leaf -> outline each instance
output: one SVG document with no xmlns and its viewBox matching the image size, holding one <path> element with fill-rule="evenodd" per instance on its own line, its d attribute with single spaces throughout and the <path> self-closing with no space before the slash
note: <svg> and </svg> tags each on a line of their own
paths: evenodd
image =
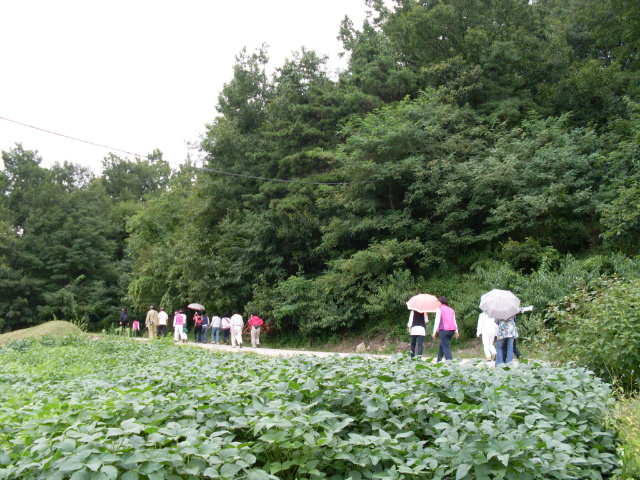
<svg viewBox="0 0 640 480">
<path fill-rule="evenodd" d="M 165 476 L 162 470 L 158 470 L 158 471 L 153 472 L 148 475 L 149 479 L 150 480 L 165 480 Z"/>
<path fill-rule="evenodd" d="M 257 469 L 256 469 L 249 472 L 248 472 L 247 476 L 247 480 L 271 480 L 272 478 L 268 473 L 263 470 Z"/>
<path fill-rule="evenodd" d="M 91 472 L 87 468 L 83 468 L 83 469 L 76 471 L 71 475 L 70 480 L 88 480 L 91 476 Z"/>
<path fill-rule="evenodd" d="M 115 480 L 118 476 L 118 471 L 116 467 L 110 465 L 106 465 L 101 468 L 101 472 L 105 473 L 110 480 Z"/>
<path fill-rule="evenodd" d="M 470 464 L 462 464 L 457 468 L 456 475 L 456 480 L 460 480 L 466 476 L 470 469 L 472 465 Z"/>
<path fill-rule="evenodd" d="M 243 468 L 238 465 L 234 463 L 230 463 L 232 464 L 224 464 L 220 469 L 220 475 L 225 478 L 232 478 Z"/>
</svg>

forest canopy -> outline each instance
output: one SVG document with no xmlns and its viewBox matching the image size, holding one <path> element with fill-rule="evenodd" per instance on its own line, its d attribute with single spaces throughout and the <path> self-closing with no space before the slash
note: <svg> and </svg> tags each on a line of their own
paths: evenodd
<svg viewBox="0 0 640 480">
<path fill-rule="evenodd" d="M 45 169 L 38 153 L 18 146 L 2 153 L 0 183 L 0 332 L 22 328 L 57 318 L 87 321 L 93 330 L 114 323 L 122 305 L 140 315 L 153 303 L 171 311 L 196 300 L 216 312 L 255 310 L 285 333 L 310 337 L 363 329 L 363 325 L 402 325 L 406 298 L 420 291 L 448 295 L 470 336 L 482 288 L 512 288 L 543 309 L 595 275 L 633 273 L 640 229 L 640 3 L 635 0 L 395 0 L 392 6 L 379 0 L 367 0 L 371 13 L 361 27 L 346 19 L 336 28 L 349 64 L 338 76 L 330 72 L 324 54 L 302 48 L 279 66 L 269 65 L 268 47 L 240 51 L 209 124 L 204 125 L 200 147 L 205 163 L 172 170 L 158 149 L 144 158 L 105 157 L 101 176 L 68 162 Z"/>
</svg>

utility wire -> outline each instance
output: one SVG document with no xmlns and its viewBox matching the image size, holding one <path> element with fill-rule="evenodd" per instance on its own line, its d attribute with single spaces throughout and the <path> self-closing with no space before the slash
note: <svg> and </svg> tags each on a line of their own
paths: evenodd
<svg viewBox="0 0 640 480">
<path fill-rule="evenodd" d="M 315 182 L 300 180 L 292 180 L 271 178 L 234 173 L 217 170 L 209 168 L 204 167 L 192 167 L 197 169 L 207 171 L 224 175 L 268 181 L 317 185 L 347 185 L 361 183 L 377 183 L 377 181 L 338 182 Z M 89 141 L 63 134 L 55 132 L 24 123 L 0 116 L 0 119 L 16 124 L 54 135 L 100 147 L 110 150 L 124 153 L 138 157 L 150 159 L 148 155 L 143 155 L 128 151 Z M 176 165 L 183 165 L 179 163 L 163 160 L 168 163 Z"/>
</svg>

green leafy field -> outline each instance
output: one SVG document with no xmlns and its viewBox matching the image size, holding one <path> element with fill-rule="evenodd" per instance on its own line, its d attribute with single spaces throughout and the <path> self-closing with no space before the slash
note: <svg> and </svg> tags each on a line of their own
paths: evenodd
<svg viewBox="0 0 640 480">
<path fill-rule="evenodd" d="M 152 344 L 74 337 L 44 338 L 40 341 L 18 340 L 1 349 L 0 402 L 0 479 L 138 479 L 237 478 L 261 479 L 328 478 L 441 478 L 462 479 L 607 478 L 617 466 L 615 435 L 604 429 L 601 414 L 611 398 L 609 388 L 588 371 L 532 364 L 513 369 L 454 364 L 424 364 L 401 355 L 389 360 L 355 356 L 346 358 L 265 358 L 250 354 L 224 355 L 158 342 Z"/>
</svg>

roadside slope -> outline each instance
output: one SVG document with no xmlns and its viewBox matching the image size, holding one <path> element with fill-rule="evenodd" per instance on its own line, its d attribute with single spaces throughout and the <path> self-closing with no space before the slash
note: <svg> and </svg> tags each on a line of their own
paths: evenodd
<svg viewBox="0 0 640 480">
<path fill-rule="evenodd" d="M 39 338 L 46 335 L 62 335 L 81 334 L 83 333 L 77 326 L 65 321 L 52 321 L 34 327 L 18 330 L 4 334 L 0 334 L 0 348 L 10 341 L 26 338 Z"/>
</svg>

